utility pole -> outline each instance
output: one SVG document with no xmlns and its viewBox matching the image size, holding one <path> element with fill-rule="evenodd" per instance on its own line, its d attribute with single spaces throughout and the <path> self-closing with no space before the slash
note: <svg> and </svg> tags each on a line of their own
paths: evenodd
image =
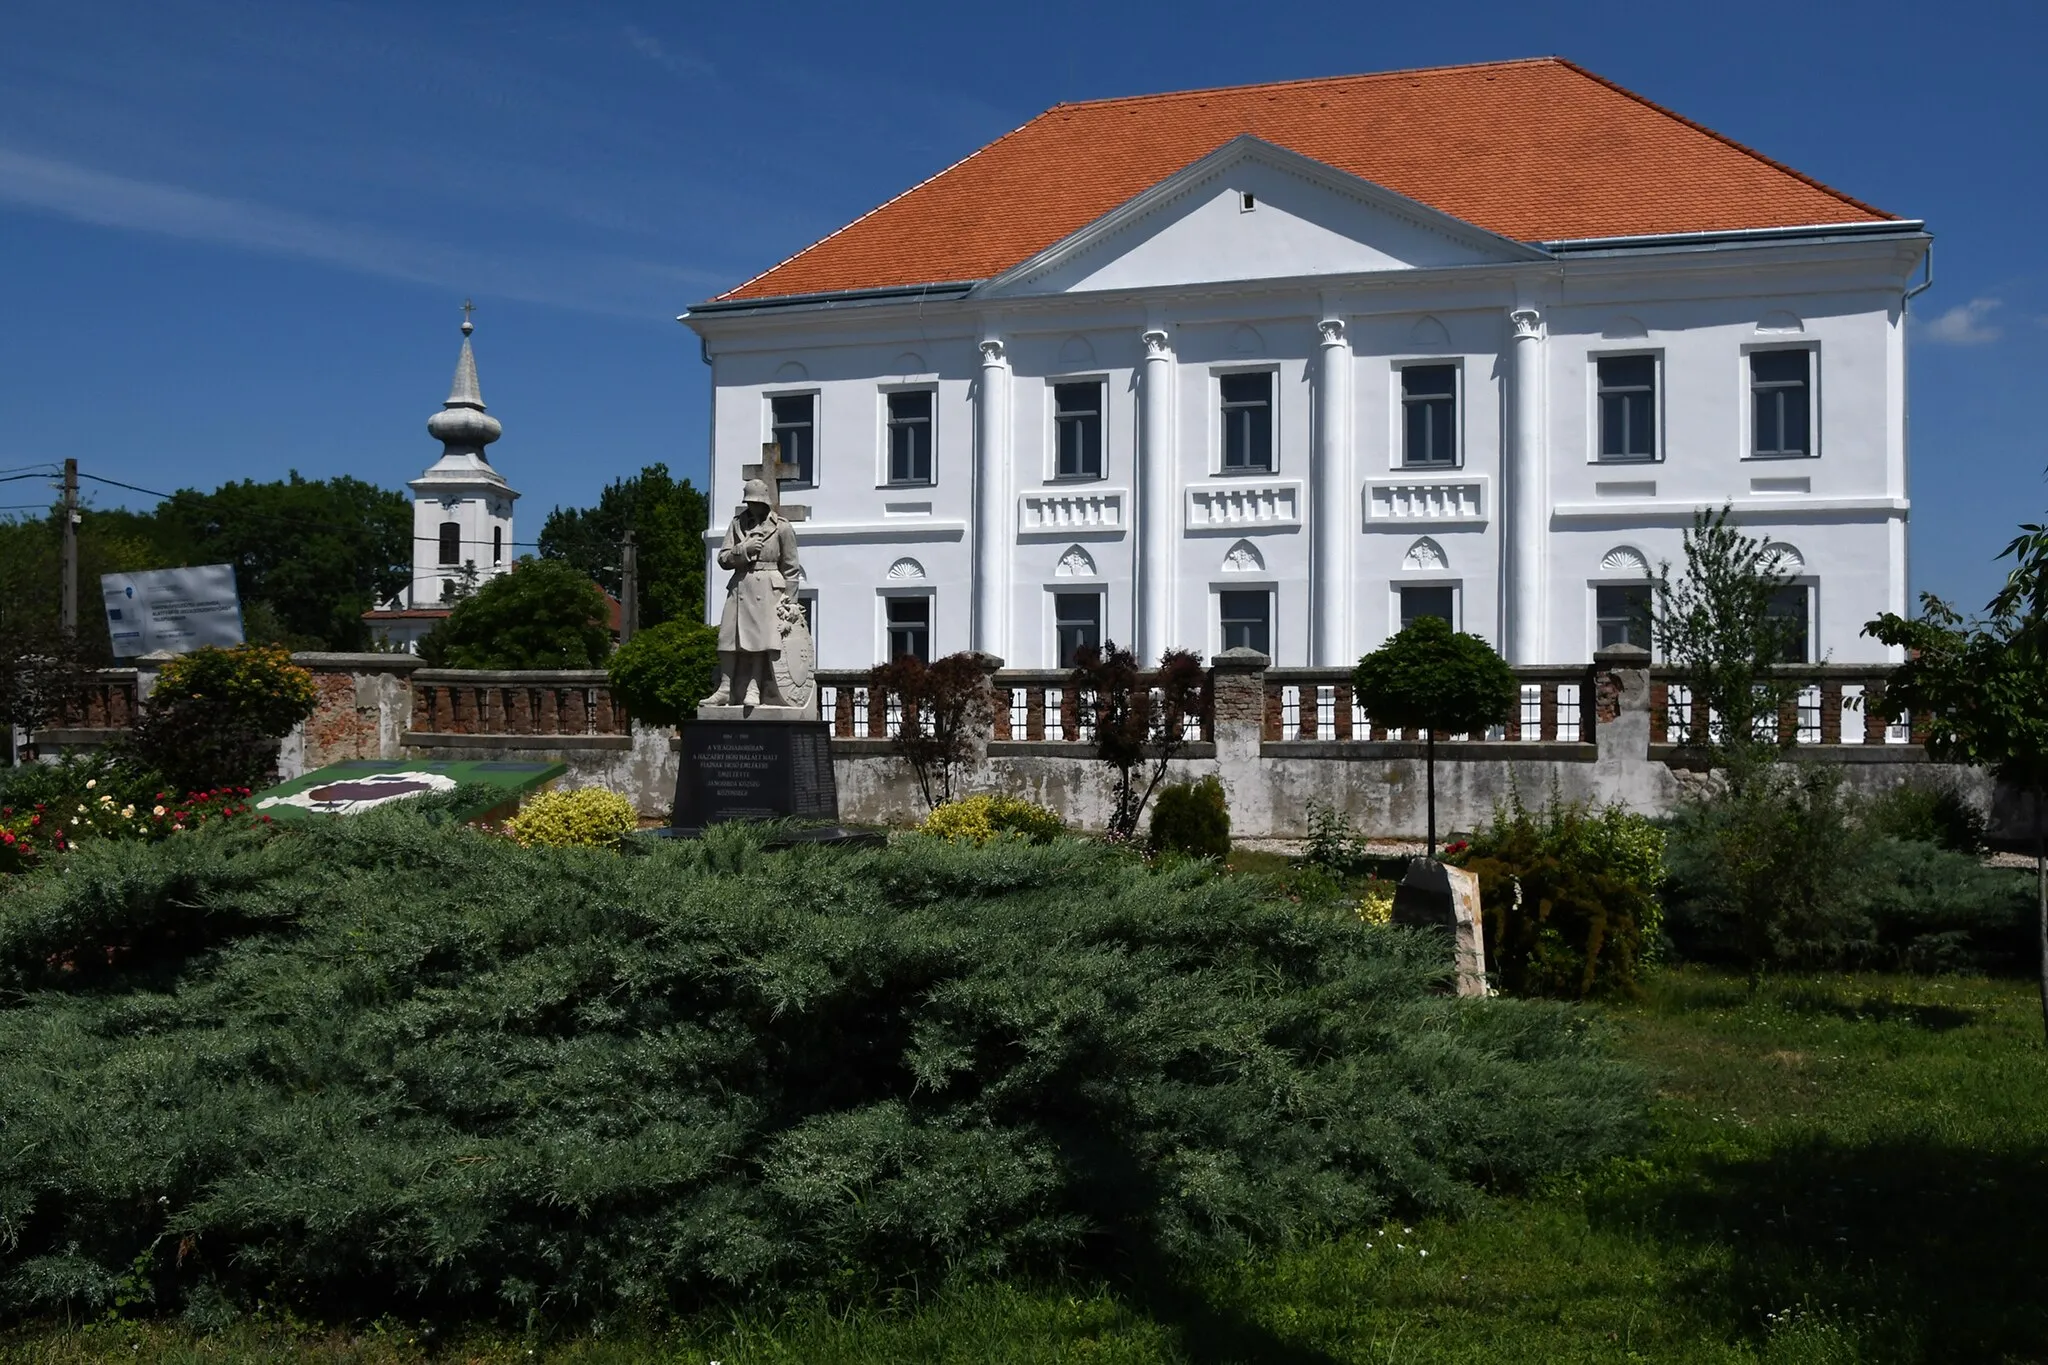
<svg viewBox="0 0 2048 1365">
<path fill-rule="evenodd" d="M 74 457 L 64 460 L 61 544 L 61 571 L 60 624 L 65 637 L 74 636 L 77 628 L 78 610 L 78 561 L 77 528 L 79 522 L 77 461 Z"/>
<path fill-rule="evenodd" d="M 633 531 L 629 526 L 624 532 L 621 566 L 622 578 L 620 640 L 622 645 L 631 639 L 637 628 L 637 555 Z"/>
</svg>

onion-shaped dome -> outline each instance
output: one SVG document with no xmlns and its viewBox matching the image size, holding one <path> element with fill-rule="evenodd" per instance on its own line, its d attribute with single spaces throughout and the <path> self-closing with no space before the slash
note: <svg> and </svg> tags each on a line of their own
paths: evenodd
<svg viewBox="0 0 2048 1365">
<path fill-rule="evenodd" d="M 483 447 L 499 439 L 502 434 L 502 423 L 487 413 L 481 394 L 470 337 L 474 325 L 465 317 L 462 327 L 464 338 L 450 393 L 442 410 L 430 417 L 427 426 L 430 435 L 444 443 L 450 451 L 471 450 L 481 457 Z"/>
</svg>

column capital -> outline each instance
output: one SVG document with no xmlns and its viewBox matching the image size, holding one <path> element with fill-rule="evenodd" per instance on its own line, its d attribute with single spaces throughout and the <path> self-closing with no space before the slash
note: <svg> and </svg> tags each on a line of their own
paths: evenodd
<svg viewBox="0 0 2048 1365">
<path fill-rule="evenodd" d="M 1521 305 L 1510 311 L 1509 316 L 1516 340 L 1540 339 L 1543 333 L 1543 321 L 1541 313 L 1534 307 L 1529 305 Z"/>
<path fill-rule="evenodd" d="M 999 366 L 1006 364 L 1005 342 L 998 338 L 991 338 L 980 341 L 979 347 L 983 367 Z"/>
<path fill-rule="evenodd" d="M 1341 318 L 1331 317 L 1319 321 L 1317 325 L 1322 345 L 1328 347 L 1348 345 L 1348 340 L 1345 321 Z"/>
<path fill-rule="evenodd" d="M 1151 327 L 1142 332 L 1140 339 L 1148 358 L 1163 357 L 1171 354 L 1170 339 L 1165 328 Z"/>
</svg>

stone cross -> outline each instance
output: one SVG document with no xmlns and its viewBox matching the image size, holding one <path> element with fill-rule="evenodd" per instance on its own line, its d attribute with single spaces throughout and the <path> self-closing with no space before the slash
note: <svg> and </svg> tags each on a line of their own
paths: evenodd
<svg viewBox="0 0 2048 1365">
<path fill-rule="evenodd" d="M 781 503 L 780 484 L 782 479 L 797 476 L 800 467 L 781 462 L 779 442 L 769 441 L 762 445 L 762 463 L 742 465 L 741 476 L 743 480 L 761 478 L 768 487 L 772 508 L 787 520 L 794 522 L 808 520 L 809 506 Z"/>
</svg>

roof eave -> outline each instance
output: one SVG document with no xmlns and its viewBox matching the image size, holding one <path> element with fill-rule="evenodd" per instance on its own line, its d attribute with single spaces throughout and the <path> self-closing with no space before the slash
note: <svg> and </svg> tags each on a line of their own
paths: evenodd
<svg viewBox="0 0 2048 1365">
<path fill-rule="evenodd" d="M 772 311 L 823 310 L 915 299 L 949 300 L 964 296 L 983 281 L 968 280 L 732 299 L 715 299 L 692 305 L 676 319 L 686 325 L 700 317 L 741 315 Z"/>
<path fill-rule="evenodd" d="M 1654 234 L 1547 240 L 1531 244 L 1558 257 L 1674 251 L 1719 250 L 1771 245 L 1786 242 L 1820 242 L 1890 238 L 1932 240 L 1922 220 L 1889 219 L 1858 222 L 1801 225 L 1665 234 Z"/>
</svg>

